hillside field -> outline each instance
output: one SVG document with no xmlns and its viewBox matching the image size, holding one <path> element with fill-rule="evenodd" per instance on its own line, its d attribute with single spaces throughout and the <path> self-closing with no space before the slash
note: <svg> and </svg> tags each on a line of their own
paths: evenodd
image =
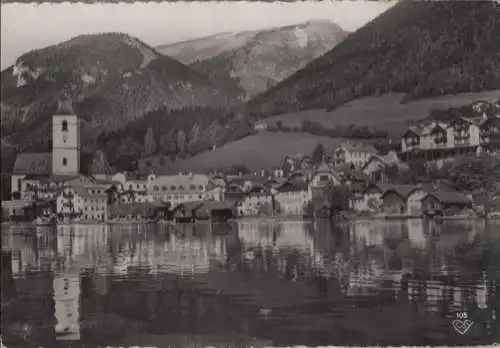
<svg viewBox="0 0 500 348">
<path fill-rule="evenodd" d="M 229 169 L 234 164 L 243 164 L 249 169 L 254 171 L 264 168 L 268 168 L 280 166 L 283 162 L 285 156 L 292 155 L 299 153 L 310 154 L 319 143 L 323 144 L 328 152 L 333 151 L 336 146 L 343 141 L 341 138 L 333 138 L 317 136 L 305 133 L 293 133 L 263 132 L 226 145 L 214 151 L 203 153 L 183 160 L 179 159 L 172 162 L 166 157 L 163 158 L 156 156 L 143 159 L 139 163 L 141 172 L 148 171 L 147 160 L 151 161 L 151 165 L 155 167 L 157 172 L 166 173 L 191 172 L 205 172 L 212 169 Z"/>
<path fill-rule="evenodd" d="M 408 121 L 422 119 L 428 116 L 431 109 L 444 109 L 466 105 L 479 100 L 493 101 L 500 97 L 500 90 L 473 93 L 464 93 L 433 98 L 417 100 L 410 103 L 402 104 L 401 101 L 403 94 L 389 94 L 377 97 L 370 97 L 358 99 L 343 105 L 332 111 L 320 110 L 308 110 L 280 115 L 271 117 L 267 119 L 268 125 L 274 125 L 279 119 L 286 125 L 293 127 L 301 126 L 302 121 L 308 119 L 312 121 L 316 121 L 327 127 L 332 128 L 336 125 L 366 125 L 370 127 L 375 127 L 380 130 L 387 130 L 391 136 L 396 137 L 400 136 L 406 128 Z"/>
</svg>

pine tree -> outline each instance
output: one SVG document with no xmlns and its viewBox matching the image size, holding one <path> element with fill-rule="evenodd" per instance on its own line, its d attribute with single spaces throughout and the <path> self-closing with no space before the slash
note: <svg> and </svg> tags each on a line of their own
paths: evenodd
<svg viewBox="0 0 500 348">
<path fill-rule="evenodd" d="M 150 155 L 155 153 L 156 151 L 156 143 L 154 138 L 154 134 L 152 128 L 148 128 L 145 136 L 144 145 L 144 151 L 145 155 Z"/>
<path fill-rule="evenodd" d="M 324 146 L 322 143 L 319 143 L 314 150 L 311 157 L 312 157 L 312 164 L 315 165 L 322 163 L 324 156 L 326 153 Z"/>
</svg>

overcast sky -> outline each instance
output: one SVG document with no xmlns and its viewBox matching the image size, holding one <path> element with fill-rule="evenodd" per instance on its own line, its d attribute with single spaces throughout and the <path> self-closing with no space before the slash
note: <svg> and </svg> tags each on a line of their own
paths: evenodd
<svg viewBox="0 0 500 348">
<path fill-rule="evenodd" d="M 55 44 L 81 34 L 109 32 L 124 32 L 136 37 L 153 46 L 200 37 L 220 32 L 259 29 L 297 23 L 315 19 L 330 19 L 346 30 L 354 31 L 393 5 L 396 2 L 378 1 L 361 1 L 309 1 L 289 3 L 273 2 L 181 2 L 169 3 L 97 4 L 5 4 L 1 5 L 1 70 L 13 64 L 19 56 L 31 50 Z"/>
</svg>

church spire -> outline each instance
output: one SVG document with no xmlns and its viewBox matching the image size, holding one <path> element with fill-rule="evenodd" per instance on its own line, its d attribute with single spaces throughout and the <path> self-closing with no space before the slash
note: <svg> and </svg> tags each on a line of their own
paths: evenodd
<svg viewBox="0 0 500 348">
<path fill-rule="evenodd" d="M 69 96 L 68 93 L 64 93 L 61 97 L 58 102 L 58 107 L 56 113 L 58 115 L 74 115 L 75 113 L 73 108 L 73 104 L 72 100 Z"/>
</svg>

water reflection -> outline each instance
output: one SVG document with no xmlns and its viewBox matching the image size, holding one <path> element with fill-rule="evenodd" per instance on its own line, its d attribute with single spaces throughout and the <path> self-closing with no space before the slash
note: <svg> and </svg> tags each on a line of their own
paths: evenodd
<svg viewBox="0 0 500 348">
<path fill-rule="evenodd" d="M 499 322 L 495 314 L 497 283 L 490 276 L 499 270 L 490 266 L 493 247 L 499 243 L 499 235 L 487 231 L 485 225 L 477 222 L 456 222 L 437 225 L 421 220 L 364 222 L 333 226 L 327 222 L 277 221 L 239 221 L 230 229 L 207 225 L 157 226 L 59 226 L 55 228 L 35 228 L 20 225 L 2 226 L 2 315 L 2 329 L 8 342 L 45 343 L 67 340 L 99 344 L 149 344 L 154 341 L 167 342 L 186 332 L 206 343 L 216 335 L 222 341 L 233 340 L 236 331 L 246 339 L 258 337 L 280 344 L 437 344 L 484 343 L 492 340 Z M 476 323 L 467 336 L 460 337 L 449 328 L 456 311 L 468 311 Z M 406 321 L 389 319 L 405 315 Z M 384 318 L 385 325 L 380 327 L 380 318 Z"/>
</svg>

